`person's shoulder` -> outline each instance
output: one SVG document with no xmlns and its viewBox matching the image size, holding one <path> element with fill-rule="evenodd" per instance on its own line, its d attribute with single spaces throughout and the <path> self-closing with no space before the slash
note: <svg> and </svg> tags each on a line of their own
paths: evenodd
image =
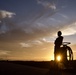
<svg viewBox="0 0 76 75">
<path fill-rule="evenodd" d="M 61 36 L 59 37 L 63 38 L 63 36 Z"/>
</svg>

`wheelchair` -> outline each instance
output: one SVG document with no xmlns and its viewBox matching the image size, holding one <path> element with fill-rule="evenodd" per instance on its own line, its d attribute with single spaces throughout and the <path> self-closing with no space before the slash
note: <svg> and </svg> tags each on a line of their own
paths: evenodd
<svg viewBox="0 0 76 75">
<path fill-rule="evenodd" d="M 59 51 L 56 57 L 56 61 L 60 62 L 73 61 L 73 51 L 72 50 L 68 45 L 72 43 L 69 42 L 64 42 L 63 41 L 62 46 Z"/>
</svg>

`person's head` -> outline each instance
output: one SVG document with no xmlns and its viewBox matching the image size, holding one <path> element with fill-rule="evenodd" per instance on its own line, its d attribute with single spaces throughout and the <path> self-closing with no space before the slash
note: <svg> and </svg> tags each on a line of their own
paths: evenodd
<svg viewBox="0 0 76 75">
<path fill-rule="evenodd" d="M 58 31 L 57 35 L 60 36 L 62 35 L 62 32 L 60 31 Z"/>
</svg>

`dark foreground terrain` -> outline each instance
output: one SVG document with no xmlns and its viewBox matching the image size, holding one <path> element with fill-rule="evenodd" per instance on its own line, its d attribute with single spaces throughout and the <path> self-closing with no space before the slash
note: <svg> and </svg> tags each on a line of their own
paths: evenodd
<svg viewBox="0 0 76 75">
<path fill-rule="evenodd" d="M 53 61 L 45 61 L 41 62 L 35 61 L 0 61 L 0 75 L 76 75 L 76 61 L 75 61 L 70 62 L 72 61 L 68 62 L 66 63 L 68 64 L 56 63 Z"/>
</svg>

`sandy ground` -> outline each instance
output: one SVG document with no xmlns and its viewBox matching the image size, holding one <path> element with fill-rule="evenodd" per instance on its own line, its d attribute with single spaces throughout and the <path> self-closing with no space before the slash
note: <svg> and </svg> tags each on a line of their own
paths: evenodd
<svg viewBox="0 0 76 75">
<path fill-rule="evenodd" d="M 0 75 L 76 75 L 76 73 L 63 72 L 59 70 L 50 69 L 49 71 L 49 69 L 45 69 L 39 68 L 28 66 L 16 64 L 4 62 L 0 62 Z"/>
<path fill-rule="evenodd" d="M 49 70 L 48 69 L 44 69 L 33 67 L 22 65 L 15 64 L 11 63 L 0 62 L 0 75 L 46 75 Z"/>
</svg>

